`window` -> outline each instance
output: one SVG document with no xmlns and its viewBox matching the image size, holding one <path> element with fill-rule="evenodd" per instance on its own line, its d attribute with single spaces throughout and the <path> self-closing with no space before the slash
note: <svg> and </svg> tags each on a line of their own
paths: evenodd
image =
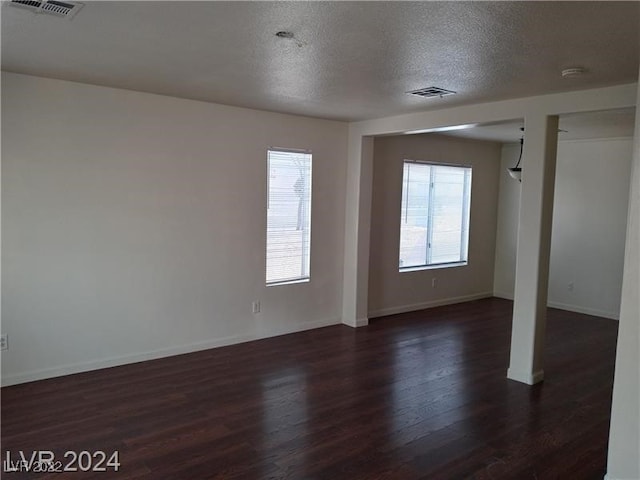
<svg viewBox="0 0 640 480">
<path fill-rule="evenodd" d="M 399 265 L 400 271 L 441 266 L 466 264 L 468 255 L 469 217 L 472 168 L 405 161 L 403 173 Z"/>
<path fill-rule="evenodd" d="M 272 285 L 286 283 L 308 281 L 310 277 L 311 194 L 312 156 L 310 152 L 268 149 L 267 218 L 266 261 L 266 285 Z"/>
</svg>

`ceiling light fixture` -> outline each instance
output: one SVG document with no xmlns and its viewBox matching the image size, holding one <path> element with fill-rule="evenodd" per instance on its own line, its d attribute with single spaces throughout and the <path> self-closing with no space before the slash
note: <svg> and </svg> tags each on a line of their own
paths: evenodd
<svg viewBox="0 0 640 480">
<path fill-rule="evenodd" d="M 510 176 L 515 179 L 521 182 L 522 174 L 522 169 L 523 168 L 519 167 L 522 157 L 523 153 L 524 135 L 525 128 L 520 126 L 520 130 L 522 133 L 520 140 L 520 151 L 518 160 L 516 166 L 511 168 L 507 169 Z M 568 133 L 568 130 L 558 129 L 558 133 Z"/>
<path fill-rule="evenodd" d="M 522 174 L 522 170 L 519 166 L 521 161 L 523 152 L 524 136 L 524 127 L 520 127 L 520 129 L 523 133 L 520 139 L 520 151 L 518 160 L 516 166 L 511 168 L 507 169 L 510 176 L 515 179 L 521 182 Z"/>
</svg>

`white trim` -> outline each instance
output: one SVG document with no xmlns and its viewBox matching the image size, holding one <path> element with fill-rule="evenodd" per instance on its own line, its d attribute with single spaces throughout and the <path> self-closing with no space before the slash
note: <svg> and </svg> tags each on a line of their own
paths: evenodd
<svg viewBox="0 0 640 480">
<path fill-rule="evenodd" d="M 361 319 L 356 319 L 355 326 L 356 327 L 363 327 L 368 325 L 369 323 L 369 318 L 359 318 Z"/>
<path fill-rule="evenodd" d="M 493 294 L 493 296 L 499 298 L 513 301 L 514 299 L 513 294 L 512 292 L 508 293 L 506 292 L 502 292 L 494 291 Z"/>
<path fill-rule="evenodd" d="M 281 286 L 286 285 L 291 285 L 303 283 L 309 283 L 310 281 L 310 276 L 306 275 L 308 276 L 300 277 L 295 279 L 289 280 L 281 280 L 270 282 L 268 282 L 264 285 L 267 287 Z"/>
<path fill-rule="evenodd" d="M 639 480 L 636 478 L 622 478 L 614 477 L 610 476 L 607 472 L 604 477 L 603 480 Z"/>
<path fill-rule="evenodd" d="M 321 320 L 303 323 L 288 329 L 281 329 L 270 333 L 239 335 L 225 337 L 174 347 L 159 349 L 146 352 L 102 359 L 93 361 L 70 364 L 10 375 L 3 375 L 1 381 L 2 387 L 56 377 L 123 365 L 178 355 L 189 353 L 256 340 L 278 336 L 339 324 L 339 318 Z"/>
<path fill-rule="evenodd" d="M 594 316 L 616 320 L 619 320 L 619 312 L 614 312 L 589 308 L 569 304 L 565 304 L 557 302 L 549 301 L 547 305 L 548 307 Z M 513 301 L 513 293 L 497 292 L 492 293 L 494 297 L 505 299 Z"/>
<path fill-rule="evenodd" d="M 490 297 L 494 296 L 492 292 L 484 292 L 481 293 L 455 297 L 451 297 L 413 304 L 385 308 L 369 312 L 369 318 L 373 318 L 378 317 L 421 310 L 440 306 L 466 302 Z"/>
<path fill-rule="evenodd" d="M 459 163 L 451 163 L 441 162 L 426 160 L 422 160 L 406 159 L 406 158 L 402 161 L 405 163 L 412 163 L 424 165 L 435 166 L 439 166 L 452 167 L 461 168 L 472 169 L 472 165 Z"/>
<path fill-rule="evenodd" d="M 522 372 L 516 371 L 511 368 L 509 368 L 507 372 L 507 377 L 508 379 L 516 381 L 530 385 L 533 385 L 543 381 L 544 377 L 544 371 L 541 369 L 537 371 L 532 373 L 528 372 Z"/>
<path fill-rule="evenodd" d="M 550 301 L 548 303 L 548 307 L 580 313 L 588 315 L 606 318 L 615 320 L 619 320 L 619 312 L 613 312 L 596 309 L 587 308 L 579 306 Z"/>
<path fill-rule="evenodd" d="M 357 328 L 367 326 L 369 323 L 369 319 L 366 317 L 362 318 L 351 320 L 344 319 L 343 318 L 342 323 L 353 328 Z"/>
<path fill-rule="evenodd" d="M 268 151 L 281 152 L 290 153 L 307 154 L 311 155 L 313 153 L 312 150 L 308 149 L 284 148 L 286 147 L 276 147 L 270 146 L 269 148 L 268 146 Z"/>
<path fill-rule="evenodd" d="M 403 267 L 399 267 L 399 273 L 415 272 L 416 271 L 432 270 L 450 268 L 456 267 L 467 266 L 469 261 L 465 260 L 463 261 L 440 263 L 423 265 L 415 266 Z"/>
</svg>

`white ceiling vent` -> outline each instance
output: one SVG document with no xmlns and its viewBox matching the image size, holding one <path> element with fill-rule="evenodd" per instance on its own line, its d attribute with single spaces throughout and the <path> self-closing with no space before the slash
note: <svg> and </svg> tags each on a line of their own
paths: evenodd
<svg viewBox="0 0 640 480">
<path fill-rule="evenodd" d="M 53 0 L 10 0 L 9 4 L 13 6 L 30 10 L 36 13 L 44 13 L 71 19 L 83 5 L 82 3 Z"/>
<path fill-rule="evenodd" d="M 444 96 L 456 94 L 457 92 L 438 87 L 432 87 L 429 87 L 407 92 L 406 93 L 420 96 L 428 98 L 435 97 L 444 97 Z"/>
</svg>

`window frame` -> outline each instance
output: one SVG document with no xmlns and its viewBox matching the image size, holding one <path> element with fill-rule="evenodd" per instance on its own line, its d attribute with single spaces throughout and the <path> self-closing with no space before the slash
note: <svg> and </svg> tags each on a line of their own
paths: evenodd
<svg viewBox="0 0 640 480">
<path fill-rule="evenodd" d="M 469 251 L 471 199 L 473 165 L 404 159 L 402 163 L 401 197 L 400 208 L 400 232 L 398 244 L 398 269 L 399 273 L 465 266 L 469 264 Z M 466 177 L 468 171 L 468 180 L 463 185 L 462 207 L 463 211 L 461 221 L 460 258 L 465 257 L 461 260 L 447 262 L 431 263 L 433 231 L 432 225 L 433 219 L 433 204 L 432 200 L 434 185 L 434 168 L 429 171 L 429 192 L 427 198 L 427 238 L 425 247 L 426 251 L 425 258 L 427 263 L 420 265 L 400 266 L 400 255 L 402 244 L 402 227 L 404 211 L 402 198 L 405 194 L 405 178 L 404 171 L 407 164 L 425 165 L 432 167 L 450 167 L 464 169 Z M 464 250 L 465 255 L 461 254 Z"/>
<path fill-rule="evenodd" d="M 280 147 L 267 147 L 266 176 L 266 205 L 265 212 L 266 216 L 265 235 L 265 285 L 268 287 L 304 283 L 310 282 L 311 278 L 311 237 L 312 215 L 313 172 L 313 154 L 311 150 Z M 308 217 L 307 221 L 308 225 L 305 230 L 309 240 L 302 239 L 301 271 L 302 275 L 293 277 L 276 279 L 270 281 L 268 276 L 269 272 L 268 268 L 269 262 L 269 210 L 271 202 L 271 152 L 285 154 L 289 154 L 308 155 L 308 204 L 307 209 Z"/>
</svg>

